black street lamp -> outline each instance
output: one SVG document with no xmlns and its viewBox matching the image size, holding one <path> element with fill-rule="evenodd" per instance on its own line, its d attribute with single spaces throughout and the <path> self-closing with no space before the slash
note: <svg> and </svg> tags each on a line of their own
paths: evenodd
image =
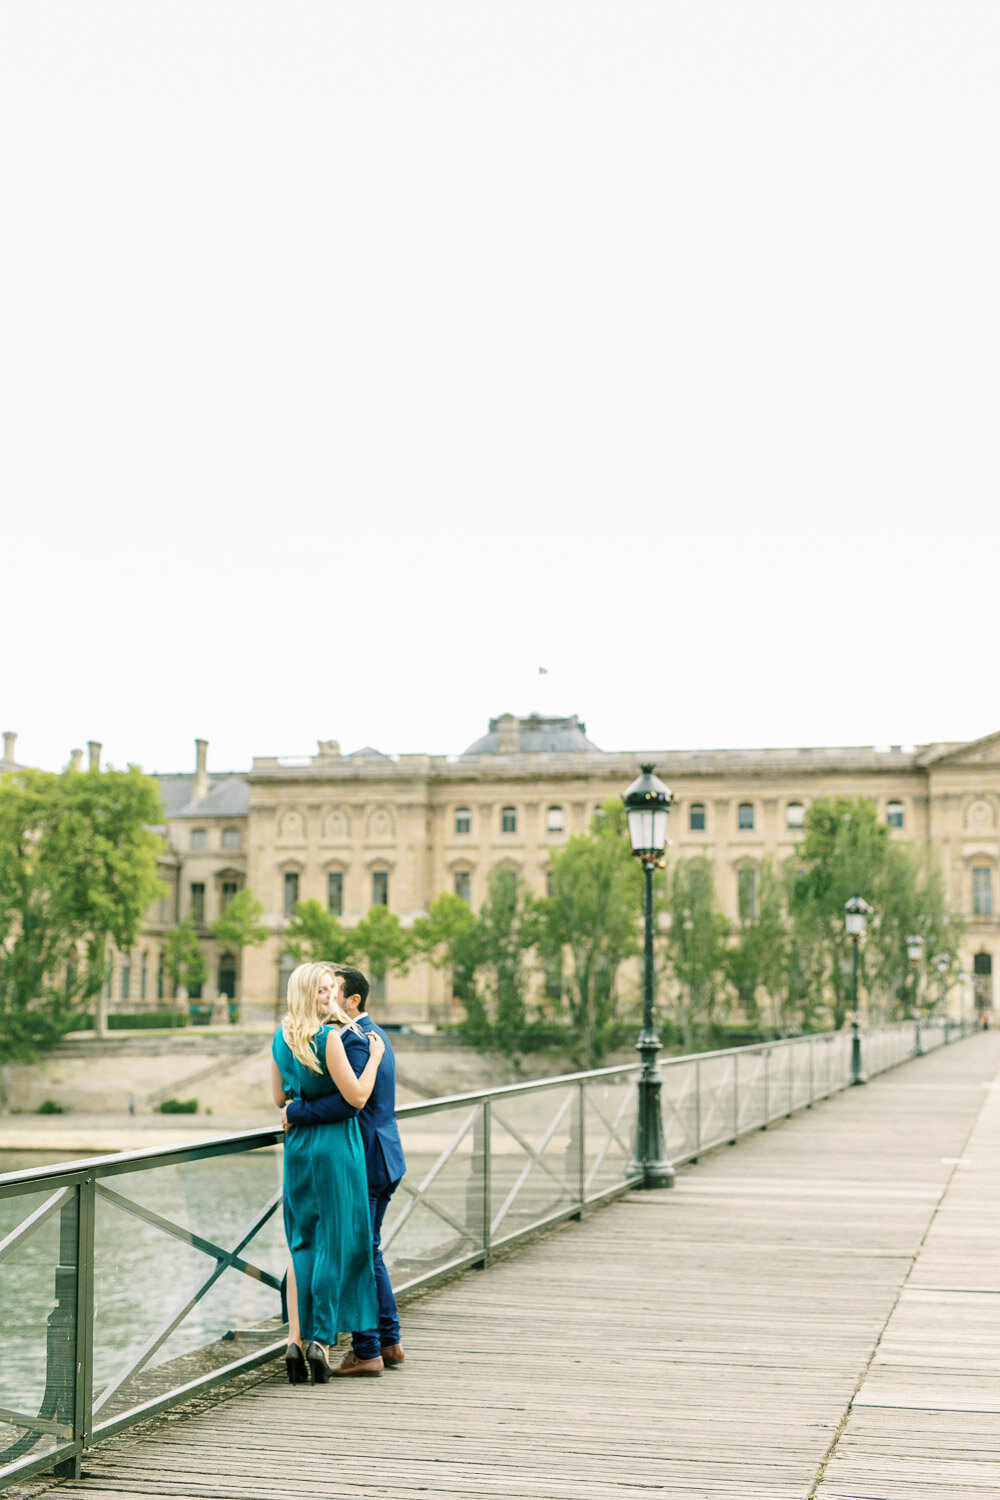
<svg viewBox="0 0 1000 1500">
<path fill-rule="evenodd" d="M 868 1080 L 863 1068 L 860 1039 L 858 986 L 859 972 L 859 948 L 865 934 L 868 916 L 875 910 L 864 898 L 856 894 L 845 903 L 845 930 L 852 943 L 853 952 L 852 975 L 852 1034 L 851 1057 L 851 1085 L 866 1084 Z"/>
<path fill-rule="evenodd" d="M 660 1098 L 661 1082 L 657 1057 L 661 1044 L 655 1030 L 654 1007 L 655 987 L 653 878 L 655 869 L 663 866 L 667 840 L 668 813 L 674 799 L 670 790 L 655 776 L 653 764 L 642 764 L 640 775 L 623 796 L 632 852 L 642 863 L 644 875 L 644 910 L 643 1023 L 637 1046 L 644 1066 L 639 1084 L 638 1108 L 634 1168 L 642 1171 L 643 1188 L 673 1187 L 675 1178 L 674 1169 L 665 1152 Z"/>
<path fill-rule="evenodd" d="M 924 940 L 921 934 L 912 934 L 907 937 L 907 954 L 913 968 L 913 996 L 915 1027 L 914 1055 L 924 1055 L 925 1051 L 921 1035 L 920 982 L 920 968 L 924 951 Z"/>
</svg>

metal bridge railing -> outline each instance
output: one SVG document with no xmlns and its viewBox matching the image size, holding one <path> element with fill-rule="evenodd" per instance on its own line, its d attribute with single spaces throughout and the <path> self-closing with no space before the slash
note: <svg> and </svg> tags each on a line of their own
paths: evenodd
<svg viewBox="0 0 1000 1500">
<path fill-rule="evenodd" d="M 166 1150 L 141 1150 L 0 1176 L 0 1488 L 42 1470 L 75 1476 L 85 1447 L 266 1360 L 282 1350 L 279 1290 L 287 1259 L 280 1214 L 282 1133 L 265 1129 Z M 409 1168 L 383 1227 L 383 1250 L 396 1289 L 401 1294 L 472 1265 L 481 1265 L 518 1240 L 637 1185 L 642 1176 L 633 1160 L 639 1063 L 406 1105 L 398 1113 Z M 826 1097 L 850 1083 L 850 1034 L 838 1031 L 663 1061 L 661 1098 L 667 1153 L 677 1165 Z M 869 1029 L 864 1035 L 865 1065 L 870 1076 L 950 1039 L 945 1026 L 925 1023 L 918 1039 L 912 1023 Z"/>
</svg>

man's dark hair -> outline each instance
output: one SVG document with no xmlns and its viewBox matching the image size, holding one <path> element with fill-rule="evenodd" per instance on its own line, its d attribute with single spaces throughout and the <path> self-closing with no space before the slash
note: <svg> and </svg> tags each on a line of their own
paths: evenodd
<svg viewBox="0 0 1000 1500">
<path fill-rule="evenodd" d="M 345 997 L 356 995 L 360 997 L 361 1009 L 366 1008 L 369 992 L 369 982 L 361 971 L 353 967 L 337 965 L 335 971 L 343 980 Z"/>
</svg>

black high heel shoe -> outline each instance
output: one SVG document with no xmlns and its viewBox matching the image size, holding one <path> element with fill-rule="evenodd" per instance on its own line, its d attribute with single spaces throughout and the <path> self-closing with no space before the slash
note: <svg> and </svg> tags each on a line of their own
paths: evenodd
<svg viewBox="0 0 1000 1500">
<path fill-rule="evenodd" d="M 300 1346 L 295 1343 L 289 1343 L 286 1348 L 285 1359 L 287 1376 L 290 1384 L 309 1383 L 309 1368 Z"/>
<path fill-rule="evenodd" d="M 311 1341 L 308 1347 L 306 1356 L 315 1384 L 324 1383 L 333 1372 L 325 1351 L 316 1341 Z"/>
</svg>

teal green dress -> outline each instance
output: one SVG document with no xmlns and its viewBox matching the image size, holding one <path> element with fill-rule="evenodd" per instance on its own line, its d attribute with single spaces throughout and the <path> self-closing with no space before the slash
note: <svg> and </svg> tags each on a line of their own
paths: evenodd
<svg viewBox="0 0 1000 1500">
<path fill-rule="evenodd" d="M 378 1307 L 373 1268 L 372 1236 L 363 1145 L 357 1119 L 353 1119 L 289 1131 L 285 1138 L 283 1204 L 285 1234 L 295 1270 L 302 1337 L 331 1345 L 339 1334 L 378 1326 Z M 271 1049 L 288 1097 L 309 1099 L 337 1092 L 325 1064 L 325 1047 L 330 1028 L 323 1026 L 312 1042 L 322 1072 L 313 1074 L 294 1055 L 279 1028 Z"/>
</svg>

